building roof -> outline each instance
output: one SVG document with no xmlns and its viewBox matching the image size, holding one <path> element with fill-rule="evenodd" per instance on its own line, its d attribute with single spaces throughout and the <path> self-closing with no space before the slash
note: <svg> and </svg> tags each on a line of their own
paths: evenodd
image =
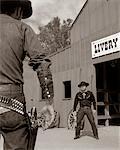
<svg viewBox="0 0 120 150">
<path fill-rule="evenodd" d="M 48 55 L 47 57 L 51 57 L 58 54 L 59 53 L 60 53 L 72 47 L 70 46 L 72 45 L 69 45 L 64 48 L 60 48 L 58 51 L 54 52 L 53 53 Z"/>
<path fill-rule="evenodd" d="M 80 15 L 86 5 L 88 1 L 89 0 L 86 0 L 83 6 L 80 10 L 77 16 L 73 22 L 70 29 L 72 29 L 72 28 Z"/>
</svg>

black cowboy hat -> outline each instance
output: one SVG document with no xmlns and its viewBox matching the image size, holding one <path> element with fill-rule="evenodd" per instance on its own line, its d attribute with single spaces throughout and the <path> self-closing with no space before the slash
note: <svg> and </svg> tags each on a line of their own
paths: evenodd
<svg viewBox="0 0 120 150">
<path fill-rule="evenodd" d="M 0 0 L 0 5 L 1 9 L 0 7 L 1 11 L 5 10 L 5 11 L 9 10 L 8 11 L 13 8 L 13 9 L 17 7 L 21 6 L 21 7 L 23 10 L 23 15 L 22 19 L 24 19 L 29 18 L 32 14 L 32 9 L 31 2 L 28 0 Z"/>
<path fill-rule="evenodd" d="M 78 83 L 78 87 L 84 86 L 88 87 L 86 86 L 90 86 L 88 85 L 90 84 L 84 81 L 82 81 L 79 85 Z"/>
</svg>

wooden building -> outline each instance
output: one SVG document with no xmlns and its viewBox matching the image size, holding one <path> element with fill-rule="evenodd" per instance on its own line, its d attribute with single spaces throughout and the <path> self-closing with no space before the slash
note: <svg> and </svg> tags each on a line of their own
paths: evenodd
<svg viewBox="0 0 120 150">
<path fill-rule="evenodd" d="M 55 53 L 50 56 L 52 61 L 52 68 L 54 84 L 54 89 L 55 93 L 54 102 L 55 109 L 60 113 L 60 127 L 67 127 L 67 118 L 70 110 L 72 109 L 75 95 L 78 91 L 78 83 L 82 81 L 82 80 L 86 81 L 90 83 L 89 90 L 92 90 L 96 97 L 98 108 L 98 112 L 96 116 L 96 121 L 97 119 L 99 125 L 120 125 L 120 109 L 120 16 L 119 18 L 120 12 L 120 0 L 87 0 L 73 23 L 71 27 L 71 46 L 61 50 L 59 52 Z M 43 102 L 38 102 L 40 103 L 40 107 L 43 106 Z"/>
</svg>

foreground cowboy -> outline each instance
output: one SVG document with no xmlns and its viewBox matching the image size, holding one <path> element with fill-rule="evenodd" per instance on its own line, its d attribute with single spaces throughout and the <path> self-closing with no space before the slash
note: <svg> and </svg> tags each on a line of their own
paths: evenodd
<svg viewBox="0 0 120 150">
<path fill-rule="evenodd" d="M 44 52 L 35 34 L 31 28 L 20 20 L 22 19 L 29 18 L 32 14 L 32 9 L 30 0 L 0 0 L 1 9 L 0 10 L 0 131 L 4 138 L 4 150 L 33 150 L 34 145 L 28 148 L 30 138 L 29 130 L 28 125 L 29 127 L 29 122 L 27 119 L 26 108 L 26 104 L 24 95 L 23 90 L 23 61 L 26 55 L 30 58 L 30 64 L 37 73 L 40 83 L 45 82 L 44 87 L 41 83 L 41 87 L 45 89 L 46 98 L 51 98 L 50 91 L 54 90 L 53 89 L 52 82 L 49 82 L 53 79 L 51 77 L 51 73 L 49 70 L 50 60 L 44 60 L 45 56 Z M 50 78 L 48 81 L 47 77 Z M 41 75 L 42 77 L 42 82 L 41 79 Z M 48 68 L 48 73 L 47 71 Z"/>
<path fill-rule="evenodd" d="M 80 107 L 77 113 L 77 123 L 75 131 L 75 138 L 73 139 L 78 139 L 80 136 L 81 121 L 82 121 L 85 115 L 86 115 L 91 125 L 93 132 L 95 138 L 98 139 L 99 139 L 98 137 L 98 133 L 97 128 L 95 124 L 95 123 L 92 110 L 91 107 L 92 103 L 93 104 L 94 110 L 93 110 L 95 114 L 96 110 L 96 104 L 94 96 L 92 93 L 93 92 L 87 91 L 87 87 L 89 84 L 83 81 L 77 86 L 80 88 L 80 92 L 77 93 L 75 98 L 73 110 L 74 111 L 74 115 L 76 115 L 76 108 L 79 102 Z"/>
</svg>

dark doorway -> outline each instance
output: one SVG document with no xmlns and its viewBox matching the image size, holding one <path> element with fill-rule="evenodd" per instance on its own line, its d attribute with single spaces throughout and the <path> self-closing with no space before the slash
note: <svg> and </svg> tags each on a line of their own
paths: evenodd
<svg viewBox="0 0 120 150">
<path fill-rule="evenodd" d="M 98 124 L 101 125 L 107 125 L 105 126 L 112 125 L 120 125 L 120 59 L 115 59 L 117 60 L 114 60 L 98 64 L 95 65 L 96 69 L 96 77 L 97 93 L 98 111 Z"/>
</svg>

